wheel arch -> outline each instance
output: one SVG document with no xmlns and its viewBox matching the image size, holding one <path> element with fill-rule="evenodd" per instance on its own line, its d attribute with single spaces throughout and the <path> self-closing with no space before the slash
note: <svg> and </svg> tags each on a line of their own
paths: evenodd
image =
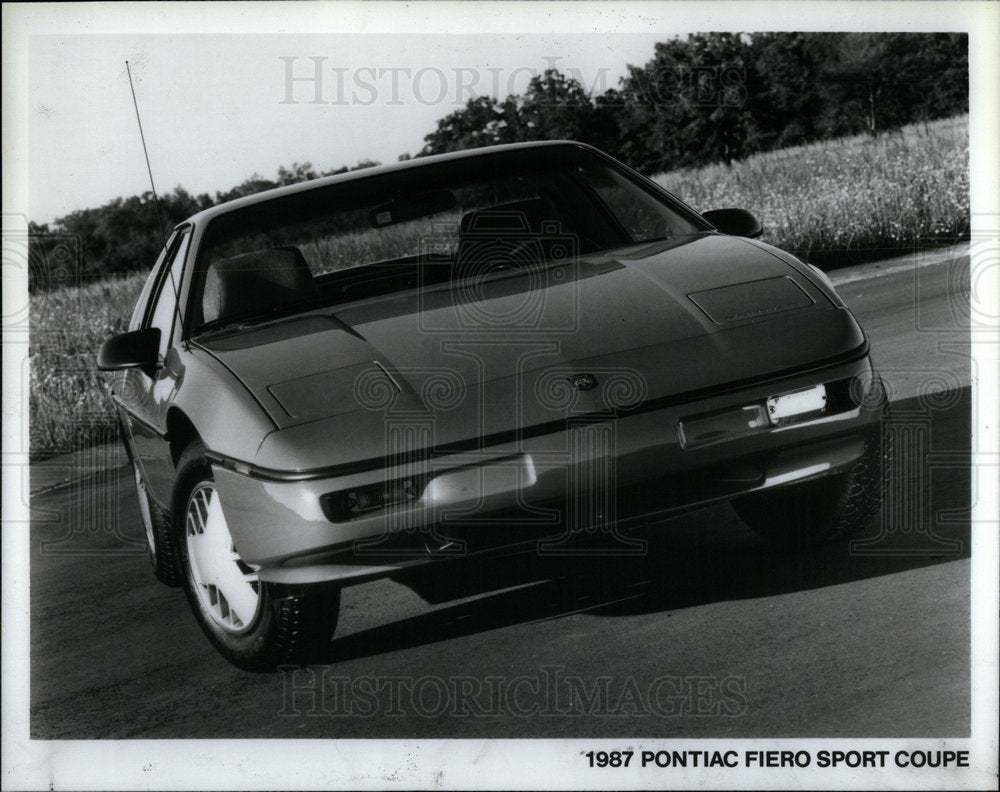
<svg viewBox="0 0 1000 792">
<path fill-rule="evenodd" d="M 182 452 L 194 441 L 201 440 L 201 436 L 194 424 L 184 411 L 176 406 L 171 406 L 166 415 L 167 437 L 172 461 L 176 470 Z"/>
</svg>

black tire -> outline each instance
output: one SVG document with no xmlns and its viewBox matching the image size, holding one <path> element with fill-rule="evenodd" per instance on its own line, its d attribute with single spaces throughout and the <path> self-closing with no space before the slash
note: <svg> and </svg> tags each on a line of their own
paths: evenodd
<svg viewBox="0 0 1000 792">
<path fill-rule="evenodd" d="M 731 503 L 742 520 L 760 536 L 772 544 L 787 547 L 806 547 L 838 542 L 855 536 L 867 529 L 879 515 L 890 467 L 892 434 L 880 430 L 870 433 L 862 457 L 845 473 L 751 494 L 736 499 Z"/>
<path fill-rule="evenodd" d="M 149 495 L 143 483 L 137 466 L 133 463 L 133 471 L 140 508 L 140 513 L 146 535 L 148 555 L 156 577 L 161 582 L 170 586 L 179 586 L 183 579 L 173 540 L 173 531 L 170 518 Z"/>
<path fill-rule="evenodd" d="M 187 521 L 188 507 L 196 493 L 214 491 L 209 485 L 214 481 L 211 468 L 204 455 L 204 446 L 196 440 L 182 454 L 178 463 L 178 482 L 174 504 L 174 533 L 186 596 L 200 626 L 213 645 L 231 663 L 245 670 L 258 671 L 272 670 L 282 664 L 303 664 L 328 660 L 331 641 L 339 615 L 340 589 L 334 584 L 317 584 L 305 586 L 283 586 L 254 580 L 258 601 L 255 613 L 239 626 L 223 625 L 206 601 L 208 586 L 198 586 L 189 551 Z M 236 555 L 235 563 L 250 570 Z"/>
</svg>

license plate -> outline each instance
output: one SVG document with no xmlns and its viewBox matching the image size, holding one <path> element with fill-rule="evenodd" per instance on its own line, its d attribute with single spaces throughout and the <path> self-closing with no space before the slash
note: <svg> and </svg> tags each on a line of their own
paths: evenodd
<svg viewBox="0 0 1000 792">
<path fill-rule="evenodd" d="M 766 403 L 768 417 L 772 425 L 777 425 L 806 416 L 823 412 L 828 398 L 823 384 L 801 390 L 769 397 Z"/>
</svg>

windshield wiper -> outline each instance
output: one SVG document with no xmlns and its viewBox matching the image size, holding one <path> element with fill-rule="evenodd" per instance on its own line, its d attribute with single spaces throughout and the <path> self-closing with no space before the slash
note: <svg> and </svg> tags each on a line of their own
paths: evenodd
<svg viewBox="0 0 1000 792">
<path fill-rule="evenodd" d="M 289 318 L 311 307 L 317 307 L 315 298 L 300 300 L 273 306 L 269 309 L 244 312 L 217 318 L 202 324 L 196 329 L 194 335 L 199 335 L 227 330 L 239 330 L 257 326 L 273 321 Z"/>
<path fill-rule="evenodd" d="M 255 311 L 218 318 L 200 325 L 193 335 L 200 336 L 223 332 L 236 332 L 296 317 L 302 314 L 304 310 L 318 310 L 320 307 L 314 297 L 273 307 L 266 312 Z M 324 311 L 322 315 L 332 319 L 346 331 L 360 339 L 365 340 L 356 330 L 333 312 Z"/>
</svg>

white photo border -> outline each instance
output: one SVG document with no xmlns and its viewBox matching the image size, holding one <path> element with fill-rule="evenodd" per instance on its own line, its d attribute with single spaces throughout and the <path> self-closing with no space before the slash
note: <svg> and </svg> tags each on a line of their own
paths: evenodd
<svg viewBox="0 0 1000 792">
<path fill-rule="evenodd" d="M 998 496 L 995 468 L 979 470 L 972 537 L 972 734 L 968 739 L 787 739 L 635 740 L 634 749 L 745 750 L 969 750 L 972 766 L 964 770 L 823 770 L 813 767 L 788 771 L 707 768 L 682 772 L 649 768 L 611 774 L 594 772 L 581 761 L 581 752 L 622 740 L 568 739 L 496 740 L 232 740 L 42 741 L 29 739 L 29 661 L 28 532 L 7 527 L 28 517 L 21 493 L 27 492 L 26 467 L 16 468 L 28 412 L 23 374 L 27 340 L 3 339 L 3 615 L 3 785 L 4 789 L 270 788 L 524 788 L 784 788 L 996 788 L 998 743 Z M 1000 5 L 974 2 L 721 2 L 704 3 L 519 3 L 184 3 L 4 4 L 3 9 L 3 209 L 5 226 L 27 216 L 28 37 L 43 34 L 313 33 L 319 23 L 330 33 L 549 33 L 554 25 L 566 33 L 663 31 L 664 35 L 711 29 L 968 32 L 970 59 L 970 129 L 973 235 L 983 218 L 1000 218 L 996 174 L 1000 173 L 997 143 L 1000 60 Z M 979 454 L 998 454 L 998 339 L 973 333 L 973 353 L 979 364 L 973 404 L 973 423 Z M 4 273 L 4 301 L 27 292 L 25 278 Z"/>
</svg>

